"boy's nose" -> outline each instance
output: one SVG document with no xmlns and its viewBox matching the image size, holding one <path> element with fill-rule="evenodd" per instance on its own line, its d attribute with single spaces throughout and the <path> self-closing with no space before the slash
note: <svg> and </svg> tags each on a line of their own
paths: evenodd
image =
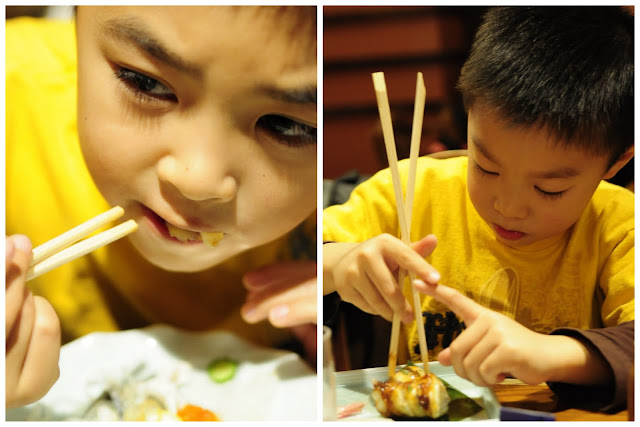
<svg viewBox="0 0 640 427">
<path fill-rule="evenodd" d="M 202 155 L 189 159 L 181 160 L 174 156 L 170 155 L 164 157 L 158 162 L 157 169 L 158 176 L 160 180 L 170 184 L 174 187 L 185 197 L 193 201 L 216 200 L 222 202 L 228 202 L 236 196 L 237 188 L 237 183 L 235 178 L 219 165 L 210 163 Z"/>
<path fill-rule="evenodd" d="M 502 195 L 495 198 L 494 203 L 494 207 L 502 216 L 506 218 L 519 219 L 525 219 L 527 215 L 528 210 L 526 205 L 519 197 L 515 196 Z"/>
</svg>

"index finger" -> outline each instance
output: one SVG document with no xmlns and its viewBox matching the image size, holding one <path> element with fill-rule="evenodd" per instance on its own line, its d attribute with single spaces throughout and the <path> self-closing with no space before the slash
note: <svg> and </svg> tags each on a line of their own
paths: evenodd
<svg viewBox="0 0 640 427">
<path fill-rule="evenodd" d="M 436 284 L 440 279 L 440 275 L 433 266 L 426 261 L 421 255 L 412 248 L 396 238 L 392 238 L 385 241 L 382 248 L 384 259 L 393 259 L 397 267 L 413 272 L 424 280 Z M 434 249 L 435 245 L 428 245 L 429 248 Z"/>
<path fill-rule="evenodd" d="M 420 293 L 428 295 L 445 304 L 469 326 L 485 308 L 453 288 L 441 284 L 435 285 L 429 285 L 421 280 L 417 279 L 412 283 Z"/>
</svg>

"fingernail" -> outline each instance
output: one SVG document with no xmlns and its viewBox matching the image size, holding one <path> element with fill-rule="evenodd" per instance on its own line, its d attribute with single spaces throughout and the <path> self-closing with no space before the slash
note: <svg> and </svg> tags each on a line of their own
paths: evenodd
<svg viewBox="0 0 640 427">
<path fill-rule="evenodd" d="M 429 273 L 427 277 L 429 282 L 432 284 L 436 284 L 440 281 L 441 277 L 441 275 L 436 271 L 432 271 L 434 272 Z"/>
<path fill-rule="evenodd" d="M 252 271 L 245 274 L 243 278 L 244 283 L 246 288 L 251 289 L 255 289 L 263 286 L 269 282 L 267 281 L 259 271 Z"/>
<path fill-rule="evenodd" d="M 282 319 L 286 318 L 289 313 L 289 307 L 286 305 L 281 305 L 273 308 L 270 313 L 270 316 L 275 319 Z"/>
<path fill-rule="evenodd" d="M 32 249 L 32 245 L 30 240 L 27 236 L 23 235 L 15 235 L 11 237 L 13 238 L 12 239 L 16 249 L 21 251 L 24 253 L 30 253 Z"/>
<path fill-rule="evenodd" d="M 250 322 L 254 321 L 256 318 L 256 311 L 255 306 L 251 305 L 245 305 L 241 310 L 242 317 L 243 317 L 245 321 Z"/>
</svg>

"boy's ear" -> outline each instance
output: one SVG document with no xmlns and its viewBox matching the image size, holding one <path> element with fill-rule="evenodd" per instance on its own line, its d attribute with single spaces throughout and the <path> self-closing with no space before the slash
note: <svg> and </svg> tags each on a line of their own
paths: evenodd
<svg viewBox="0 0 640 427">
<path fill-rule="evenodd" d="M 602 179 L 609 179 L 616 175 L 617 172 L 625 166 L 634 155 L 634 146 L 632 146 L 624 152 L 619 158 L 607 171 Z"/>
</svg>

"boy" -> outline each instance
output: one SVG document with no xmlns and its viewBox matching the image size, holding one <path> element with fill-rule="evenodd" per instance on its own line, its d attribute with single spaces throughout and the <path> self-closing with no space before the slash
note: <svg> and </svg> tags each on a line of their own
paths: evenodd
<svg viewBox="0 0 640 427">
<path fill-rule="evenodd" d="M 288 335 L 260 321 L 268 317 L 276 327 L 307 326 L 316 319 L 316 275 L 314 234 L 316 201 L 316 7 L 78 7 L 76 23 L 21 20 L 7 24 L 7 234 L 26 233 L 7 238 L 6 281 L 7 319 L 6 406 L 21 406 L 41 397 L 56 379 L 60 343 L 94 331 L 109 331 L 165 323 L 192 330 L 226 329 L 260 345 L 280 345 Z M 139 227 L 136 233 L 25 284 L 24 279 L 33 243 L 39 244 L 115 205 L 123 206 L 126 219 L 135 218 Z M 225 233 L 215 248 L 203 244 L 200 232 Z"/>
<path fill-rule="evenodd" d="M 628 373 L 633 357 L 634 283 L 634 254 L 633 193 L 601 180 L 610 178 L 633 157 L 633 18 L 621 8 L 540 8 L 516 7 L 491 9 L 478 32 L 459 82 L 468 114 L 468 157 L 440 160 L 425 158 L 419 160 L 410 249 L 398 239 L 399 229 L 389 170 L 383 171 L 355 189 L 348 203 L 326 209 L 323 216 L 324 295 L 337 291 L 340 297 L 365 311 L 391 319 L 394 311 L 402 315 L 411 360 L 419 360 L 416 326 L 408 303 L 393 279 L 398 266 L 417 273 L 416 289 L 429 296 L 421 302 L 428 347 L 444 365 L 453 365 L 457 374 L 485 387 L 512 375 L 530 384 L 548 381 L 557 393 L 574 394 L 583 390 L 600 399 L 602 410 L 615 409 L 624 404 Z M 406 181 L 407 163 L 401 162 L 401 175 Z"/>
</svg>

